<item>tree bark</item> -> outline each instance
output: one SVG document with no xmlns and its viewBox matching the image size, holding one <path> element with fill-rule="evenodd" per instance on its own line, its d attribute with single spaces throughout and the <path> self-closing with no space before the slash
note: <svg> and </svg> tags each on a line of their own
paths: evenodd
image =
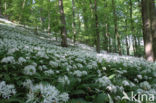
<svg viewBox="0 0 156 103">
<path fill-rule="evenodd" d="M 50 36 L 51 30 L 51 24 L 50 21 L 51 23 L 50 13 L 49 11 L 48 16 L 48 33 Z"/>
<path fill-rule="evenodd" d="M 5 14 L 7 9 L 7 4 L 6 0 L 5 1 L 4 6 Z"/>
<path fill-rule="evenodd" d="M 130 0 L 130 4 L 129 2 L 130 6 L 130 17 L 131 29 L 131 33 L 133 37 L 133 47 L 134 55 L 136 56 L 137 47 L 137 43 L 136 38 L 137 40 L 135 33 L 135 31 L 133 21 L 133 7 L 132 0 Z"/>
<path fill-rule="evenodd" d="M 108 35 L 109 37 L 108 28 L 108 24 L 106 23 L 105 27 L 104 40 L 103 44 L 104 50 L 109 51 L 109 45 L 108 42 L 109 44 L 108 37 L 109 39 Z"/>
<path fill-rule="evenodd" d="M 95 8 L 94 6 L 95 12 L 95 23 L 96 27 L 95 25 L 96 33 L 96 40 L 97 38 L 96 43 L 96 49 L 97 53 L 100 53 L 100 37 L 98 27 L 99 23 L 98 25 L 98 21 L 97 8 L 97 0 L 94 0 L 94 4 Z"/>
<path fill-rule="evenodd" d="M 149 10 L 150 6 L 149 8 L 150 5 L 149 0 L 142 0 L 142 14 L 143 28 L 143 32 L 144 44 L 145 54 L 145 58 L 149 61 L 154 61 L 153 47 L 152 38 L 151 29 L 151 25 L 150 27 L 151 23 L 150 25 L 151 22 L 150 19 L 151 21 L 150 16 L 150 8 Z"/>
<path fill-rule="evenodd" d="M 150 0 L 150 8 L 151 22 L 151 34 L 153 38 L 153 54 L 154 58 L 153 58 L 155 62 L 156 60 L 156 8 L 154 0 Z"/>
<path fill-rule="evenodd" d="M 61 24 L 62 22 L 61 31 L 61 36 L 62 40 L 61 45 L 63 47 L 67 47 L 68 46 L 67 43 L 67 37 L 66 24 L 64 11 L 63 4 L 63 0 L 59 0 L 59 5 L 61 18 Z"/>
<path fill-rule="evenodd" d="M 76 1 L 72 0 L 72 8 L 73 12 L 72 10 L 73 18 L 72 26 L 73 30 L 73 36 L 74 34 L 73 39 L 73 41 L 75 45 L 76 39 L 76 30 L 75 26 L 76 28 L 75 17 L 75 2 Z"/>
<path fill-rule="evenodd" d="M 112 1 L 112 5 L 114 18 L 114 24 L 115 38 L 115 46 L 116 44 L 116 39 L 118 44 L 118 49 L 119 55 L 123 54 L 121 53 L 121 49 L 120 36 L 118 32 L 117 18 L 116 11 L 115 1 L 113 0 Z M 116 45 L 115 47 L 115 52 L 116 50 Z"/>
<path fill-rule="evenodd" d="M 126 37 L 126 47 L 127 55 L 130 55 L 129 50 L 130 46 L 129 48 L 128 38 L 128 34 Z M 127 27 L 128 27 L 127 23 L 127 19 L 125 20 L 126 26 L 125 24 L 126 28 L 126 34 L 127 32 Z"/>
<path fill-rule="evenodd" d="M 48 33 L 50 36 L 51 30 L 51 19 L 50 6 L 51 6 L 50 3 L 51 3 L 50 0 L 48 0 L 49 4 L 48 5 Z"/>
<path fill-rule="evenodd" d="M 129 50 L 128 39 L 128 35 L 126 38 L 126 43 L 127 55 L 130 55 Z"/>
</svg>

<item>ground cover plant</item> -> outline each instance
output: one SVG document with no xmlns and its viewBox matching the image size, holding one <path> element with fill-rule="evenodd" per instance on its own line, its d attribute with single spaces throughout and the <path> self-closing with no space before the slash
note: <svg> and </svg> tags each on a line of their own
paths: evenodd
<svg viewBox="0 0 156 103">
<path fill-rule="evenodd" d="M 130 98 L 128 99 L 124 99 L 123 96 L 127 95 L 131 95 L 132 90 L 135 94 L 139 93 L 156 95 L 156 64 L 149 62 L 142 58 L 138 58 L 129 56 L 120 56 L 116 54 L 106 53 L 104 50 L 103 53 L 96 53 L 94 49 L 86 45 L 77 43 L 76 46 L 72 46 L 72 42 L 68 48 L 64 48 L 59 46 L 59 42 L 55 41 L 50 37 L 46 35 L 36 35 L 28 29 L 14 25 L 10 25 L 2 23 L 0 25 L 0 103 L 135 103 L 133 102 L 151 103 L 152 99 L 154 102 L 155 100 L 149 96 L 147 101 L 145 97 L 143 100 L 139 99 L 136 97 L 135 101 Z"/>
</svg>

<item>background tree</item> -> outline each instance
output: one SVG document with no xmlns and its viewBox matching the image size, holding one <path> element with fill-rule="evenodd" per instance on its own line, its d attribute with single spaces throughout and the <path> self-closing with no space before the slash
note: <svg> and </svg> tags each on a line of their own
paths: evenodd
<svg viewBox="0 0 156 103">
<path fill-rule="evenodd" d="M 61 29 L 61 36 L 62 40 L 61 44 L 63 47 L 67 47 L 67 37 L 66 24 L 64 12 L 63 4 L 63 0 L 59 0 L 60 13 L 61 17 L 60 15 L 61 19 L 61 24 L 62 22 Z"/>
</svg>

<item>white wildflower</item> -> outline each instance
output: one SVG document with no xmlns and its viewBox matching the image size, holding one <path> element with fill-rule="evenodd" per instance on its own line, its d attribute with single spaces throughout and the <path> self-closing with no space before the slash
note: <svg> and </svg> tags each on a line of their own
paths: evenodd
<svg viewBox="0 0 156 103">
<path fill-rule="evenodd" d="M 26 58 L 25 60 L 23 57 L 19 57 L 21 58 L 18 58 L 18 62 L 21 64 L 26 62 Z"/>
<path fill-rule="evenodd" d="M 48 59 L 49 58 L 45 52 L 41 51 L 39 51 L 36 55 L 36 56 L 40 56 L 39 57 Z"/>
<path fill-rule="evenodd" d="M 33 84 L 33 82 L 29 79 L 27 79 L 24 83 L 23 81 L 23 86 L 27 88 L 32 88 Z"/>
<path fill-rule="evenodd" d="M 96 82 L 100 84 L 100 86 L 106 87 L 107 86 L 111 84 L 111 82 L 108 77 L 104 76 L 102 77 L 97 79 Z"/>
<path fill-rule="evenodd" d="M 98 77 L 102 76 L 102 74 L 100 70 L 98 70 L 97 69 Z"/>
<path fill-rule="evenodd" d="M 14 53 L 19 49 L 15 48 L 11 48 L 13 49 L 9 49 L 7 54 L 12 54 Z"/>
<path fill-rule="evenodd" d="M 32 75 L 36 73 L 36 69 L 34 65 L 29 65 L 24 68 L 24 73 L 27 75 Z"/>
<path fill-rule="evenodd" d="M 140 79 L 142 79 L 142 75 L 137 75 L 138 79 L 142 80 Z"/>
<path fill-rule="evenodd" d="M 108 86 L 107 85 L 107 89 L 111 92 L 116 93 L 117 92 L 117 88 L 113 85 L 112 84 Z"/>
<path fill-rule="evenodd" d="M 74 67 L 72 68 L 77 69 L 77 66 L 75 65 L 72 66 Z"/>
<path fill-rule="evenodd" d="M 1 83 L 0 81 L 0 96 L 1 96 L 6 99 L 8 99 L 12 96 L 16 94 L 16 91 L 14 85 L 10 84 L 12 85 L 8 85 L 4 82 L 6 81 L 2 81 Z"/>
<path fill-rule="evenodd" d="M 79 63 L 77 65 L 78 68 L 83 68 L 83 65 Z"/>
<path fill-rule="evenodd" d="M 140 81 L 136 78 L 133 80 L 138 83 Z"/>
<path fill-rule="evenodd" d="M 33 62 L 32 65 L 36 67 L 37 67 L 37 63 Z"/>
<path fill-rule="evenodd" d="M 82 75 L 87 75 L 88 74 L 87 71 L 82 71 Z"/>
<path fill-rule="evenodd" d="M 13 56 L 9 56 L 4 58 L 0 61 L 3 63 L 15 63 L 15 60 Z"/>
<path fill-rule="evenodd" d="M 30 92 L 29 93 L 28 95 L 27 93 L 27 98 L 28 98 L 26 102 L 26 103 L 30 103 L 30 102 L 34 103 L 38 102 L 43 103 L 57 103 L 64 102 L 68 101 L 69 97 L 67 93 L 64 93 L 60 94 L 60 93 L 56 87 L 49 84 L 46 84 L 46 85 L 39 83 L 41 84 L 36 85 L 32 87 Z M 41 94 L 40 95 L 40 96 L 37 95 Z"/>
<path fill-rule="evenodd" d="M 57 68 L 59 66 L 57 62 L 51 61 L 50 60 L 49 65 L 50 65 L 54 68 Z"/>
<path fill-rule="evenodd" d="M 92 69 L 93 68 L 92 65 L 88 64 L 90 65 L 87 65 L 88 70 L 89 69 Z"/>
<path fill-rule="evenodd" d="M 151 85 L 146 81 L 145 81 L 141 83 L 140 82 L 140 87 L 146 90 L 147 90 L 151 89 Z"/>
<path fill-rule="evenodd" d="M 69 94 L 67 93 L 61 93 L 63 94 L 59 95 L 59 101 L 62 102 L 67 102 L 69 98 Z"/>
<path fill-rule="evenodd" d="M 49 75 L 53 75 L 54 73 L 54 71 L 50 69 L 51 70 L 48 70 L 44 71 L 45 74 L 49 76 Z"/>
<path fill-rule="evenodd" d="M 58 70 L 55 72 L 58 74 L 61 72 Z"/>
<path fill-rule="evenodd" d="M 77 70 L 72 73 L 78 77 L 82 77 L 81 76 L 87 75 L 87 71 L 83 71 Z"/>
<path fill-rule="evenodd" d="M 93 68 L 96 68 L 97 66 L 97 62 L 96 61 L 92 61 L 91 63 Z"/>
<path fill-rule="evenodd" d="M 125 81 L 122 81 L 122 84 L 125 86 L 130 86 L 130 84 L 127 80 L 123 80 Z"/>
<path fill-rule="evenodd" d="M 137 93 L 144 93 L 144 90 L 140 89 L 137 89 Z"/>
<path fill-rule="evenodd" d="M 108 69 L 106 67 L 102 67 L 102 71 L 103 69 L 104 71 Z"/>
<path fill-rule="evenodd" d="M 58 80 L 58 82 L 62 83 L 63 85 L 68 84 L 69 86 L 70 82 L 70 81 L 66 75 L 62 76 L 64 77 L 59 77 Z"/>
</svg>

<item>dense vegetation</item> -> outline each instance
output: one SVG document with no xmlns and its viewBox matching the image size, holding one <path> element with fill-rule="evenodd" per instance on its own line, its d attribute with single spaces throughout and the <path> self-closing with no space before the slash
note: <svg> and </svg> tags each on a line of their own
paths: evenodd
<svg viewBox="0 0 156 103">
<path fill-rule="evenodd" d="M 68 42 L 66 38 L 70 38 L 74 41 L 80 41 L 87 44 L 91 46 L 95 46 L 97 48 L 97 52 L 100 52 L 101 49 L 106 51 L 111 52 L 122 54 L 140 56 L 138 57 L 144 56 L 144 43 L 145 45 L 145 56 L 147 60 L 152 61 L 154 60 L 155 49 L 152 49 L 156 40 L 154 36 L 156 32 L 155 29 L 156 25 L 155 0 L 117 0 L 119 1 L 113 0 L 82 0 L 84 1 L 76 0 L 70 0 L 72 1 L 66 0 L 0 0 L 0 15 L 3 15 L 12 21 L 17 22 L 21 24 L 35 27 L 37 32 L 38 29 L 44 30 L 56 37 L 56 39 L 61 36 L 62 38 L 62 46 L 67 46 Z M 151 45 L 149 48 L 149 42 Z"/>
<path fill-rule="evenodd" d="M 77 0 L 0 0 L 0 103 L 137 103 L 155 103 L 156 99 L 156 62 L 155 64 L 156 56 L 156 4 L 155 0 Z M 147 95 L 143 98 L 140 94 Z M 133 98 L 132 93 L 136 96 Z"/>
</svg>

